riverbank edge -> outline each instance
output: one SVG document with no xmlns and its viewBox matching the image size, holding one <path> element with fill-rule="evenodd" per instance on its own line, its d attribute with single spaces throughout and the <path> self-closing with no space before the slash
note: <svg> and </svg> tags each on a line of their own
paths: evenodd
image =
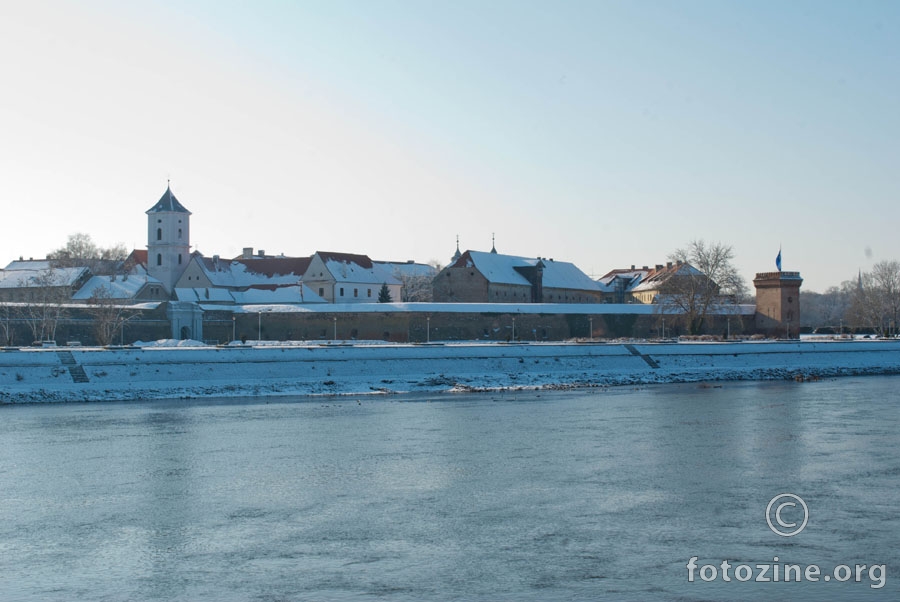
<svg viewBox="0 0 900 602">
<path fill-rule="evenodd" d="M 298 345 L 216 348 L 72 349 L 24 350 L 0 353 L 0 404 L 278 396 L 301 396 L 305 397 L 569 389 L 676 383 L 766 380 L 813 380 L 832 377 L 900 374 L 900 341 L 832 342 L 781 341 L 754 343 L 610 343 L 387 345 Z"/>
</svg>

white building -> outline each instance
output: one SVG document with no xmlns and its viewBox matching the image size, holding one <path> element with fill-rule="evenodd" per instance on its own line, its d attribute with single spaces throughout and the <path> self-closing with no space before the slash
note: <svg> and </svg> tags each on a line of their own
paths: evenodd
<svg viewBox="0 0 900 602">
<path fill-rule="evenodd" d="M 146 212 L 148 219 L 148 258 L 147 265 L 148 275 L 160 282 L 168 294 L 172 293 L 179 278 L 187 266 L 190 256 L 190 212 L 176 199 L 169 186 L 156 204 Z"/>
</svg>

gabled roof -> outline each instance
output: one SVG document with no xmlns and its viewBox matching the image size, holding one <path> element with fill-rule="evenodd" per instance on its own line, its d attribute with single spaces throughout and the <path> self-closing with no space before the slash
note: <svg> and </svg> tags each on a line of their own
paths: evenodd
<svg viewBox="0 0 900 602">
<path fill-rule="evenodd" d="M 327 265 L 329 262 L 346 263 L 351 263 L 356 265 L 363 269 L 372 269 L 373 263 L 371 259 L 366 255 L 332 252 L 327 252 L 317 251 L 316 253 Z"/>
<path fill-rule="evenodd" d="M 670 263 L 664 266 L 660 265 L 651 270 L 638 285 L 633 288 L 631 292 L 641 292 L 658 290 L 662 285 L 672 277 L 689 276 L 703 276 L 702 272 L 687 263 L 679 262 L 675 263 Z"/>
<path fill-rule="evenodd" d="M 133 269 L 137 266 L 141 266 L 146 267 L 148 264 L 148 250 L 144 249 L 134 249 L 125 260 L 123 267 L 127 272 Z"/>
<path fill-rule="evenodd" d="M 307 257 L 298 258 L 280 257 L 225 260 L 215 257 L 207 257 L 196 255 L 197 263 L 215 287 L 242 289 L 267 285 L 280 286 L 289 286 L 298 284 L 309 265 L 311 259 Z"/>
<path fill-rule="evenodd" d="M 374 264 L 389 273 L 395 276 L 414 277 L 432 277 L 436 275 L 438 271 L 432 265 L 416 263 L 412 261 L 403 262 L 373 261 Z"/>
<path fill-rule="evenodd" d="M 44 260 L 12 262 L 4 269 L 0 271 L 0 288 L 20 288 L 39 287 L 48 285 L 58 287 L 67 286 L 71 287 L 90 274 L 90 270 L 85 267 L 52 267 L 51 262 Z"/>
<path fill-rule="evenodd" d="M 543 267 L 542 284 L 543 288 L 551 288 L 598 291 L 599 285 L 572 263 L 539 258 L 530 258 L 494 253 L 488 253 L 468 250 L 449 267 L 475 267 L 487 279 L 493 283 L 532 286 L 521 270 L 539 266 Z"/>
<path fill-rule="evenodd" d="M 167 189 L 157 203 L 145 213 L 171 212 L 184 213 L 190 215 L 191 212 L 186 209 L 177 199 L 172 192 L 170 187 L 167 185 Z"/>
<path fill-rule="evenodd" d="M 128 275 L 127 277 L 117 276 L 113 279 L 108 276 L 95 276 L 89 279 L 73 296 L 73 300 L 90 300 L 95 292 L 105 288 L 109 293 L 109 299 L 133 299 L 147 283 L 161 284 L 159 280 L 145 275 Z"/>
<path fill-rule="evenodd" d="M 317 252 L 316 255 L 321 259 L 329 273 L 336 282 L 371 284 L 401 285 L 402 283 L 387 270 L 380 265 L 375 264 L 368 256 L 355 254 L 328 252 Z"/>
<path fill-rule="evenodd" d="M 323 299 L 316 294 L 306 285 L 301 284 L 289 286 L 268 286 L 254 287 L 241 291 L 218 288 L 176 288 L 175 292 L 177 300 L 204 303 L 218 303 L 242 305 L 247 304 L 288 304 L 311 303 L 326 303 Z"/>
</svg>

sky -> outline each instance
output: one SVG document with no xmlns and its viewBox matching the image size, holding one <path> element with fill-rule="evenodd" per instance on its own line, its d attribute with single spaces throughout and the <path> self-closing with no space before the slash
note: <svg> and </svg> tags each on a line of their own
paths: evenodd
<svg viewBox="0 0 900 602">
<path fill-rule="evenodd" d="M 456 248 L 489 251 L 494 235 L 498 252 L 570 261 L 596 278 L 615 268 L 664 263 L 670 254 L 695 239 L 730 244 L 748 285 L 756 272 L 773 271 L 781 247 L 784 269 L 802 273 L 805 290 L 823 291 L 884 260 L 900 259 L 897 231 L 900 224 L 900 2 L 567 1 L 288 1 L 68 2 L 0 0 L 0 174 L 3 178 L 0 261 L 43 256 L 77 232 L 89 233 L 99 245 L 147 248 L 146 212 L 170 186 L 191 213 L 191 245 L 205 255 L 237 256 L 244 247 L 305 257 L 318 250 L 368 254 L 372 259 L 447 263 Z"/>
</svg>

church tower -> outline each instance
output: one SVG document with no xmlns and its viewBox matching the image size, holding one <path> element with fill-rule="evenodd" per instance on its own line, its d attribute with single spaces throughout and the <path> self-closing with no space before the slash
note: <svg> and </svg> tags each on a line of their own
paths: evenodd
<svg viewBox="0 0 900 602">
<path fill-rule="evenodd" d="M 168 185 L 167 190 L 155 205 L 145 213 L 148 215 L 148 274 L 161 282 L 167 293 L 172 294 L 176 282 L 189 263 L 190 243 L 190 212 L 179 202 Z"/>
</svg>

